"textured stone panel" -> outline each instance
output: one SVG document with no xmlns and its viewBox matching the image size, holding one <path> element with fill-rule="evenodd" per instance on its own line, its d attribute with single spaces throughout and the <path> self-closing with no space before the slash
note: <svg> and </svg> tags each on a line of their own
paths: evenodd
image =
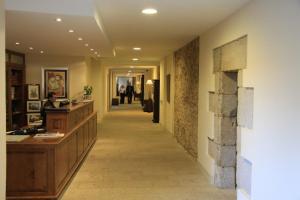
<svg viewBox="0 0 300 200">
<path fill-rule="evenodd" d="M 216 116 L 233 117 L 237 116 L 237 110 L 238 102 L 237 95 L 230 95 L 216 94 L 215 97 L 215 112 Z"/>
<path fill-rule="evenodd" d="M 209 139 L 209 155 L 213 158 L 214 158 L 216 165 L 223 167 L 235 167 L 236 165 L 236 146 L 229 146 L 221 145 L 216 143 L 212 140 Z"/>
<path fill-rule="evenodd" d="M 219 144 L 226 145 L 235 145 L 237 140 L 237 118 L 235 117 L 223 117 L 215 116 L 214 119 L 214 141 Z"/>
<path fill-rule="evenodd" d="M 214 74 L 216 72 L 220 72 L 221 70 L 221 48 L 216 48 L 218 49 L 214 49 L 213 52 L 213 66 L 214 66 L 213 70 Z"/>
<path fill-rule="evenodd" d="M 238 73 L 236 72 L 219 72 L 215 73 L 215 92 L 219 94 L 236 94 L 238 89 L 237 83 L 238 79 Z"/>
<path fill-rule="evenodd" d="M 199 75 L 199 37 L 182 48 L 175 52 L 175 95 L 174 102 L 175 106 L 174 111 L 174 134 L 178 142 L 195 158 L 197 158 L 198 148 L 198 97 Z"/>
<path fill-rule="evenodd" d="M 242 189 L 248 193 L 248 195 L 251 195 L 252 173 L 252 163 L 246 159 L 240 156 L 239 156 L 237 160 L 237 186 Z"/>
<path fill-rule="evenodd" d="M 220 188 L 232 189 L 235 188 L 235 173 L 236 171 L 234 167 L 225 167 L 215 166 L 215 172 L 214 181 L 214 185 Z"/>
<path fill-rule="evenodd" d="M 211 112 L 215 112 L 215 92 L 211 92 L 210 90 L 209 95 L 209 111 Z"/>
<path fill-rule="evenodd" d="M 247 64 L 247 36 L 241 38 L 227 44 L 222 47 L 221 48 L 221 65 L 222 71 L 227 71 L 238 70 L 246 68 Z"/>
<path fill-rule="evenodd" d="M 253 126 L 253 108 L 254 92 L 254 88 L 249 88 L 243 87 L 245 88 L 239 88 L 238 93 L 238 103 L 239 101 L 238 108 L 238 125 L 242 127 L 245 127 L 251 129 Z"/>
</svg>

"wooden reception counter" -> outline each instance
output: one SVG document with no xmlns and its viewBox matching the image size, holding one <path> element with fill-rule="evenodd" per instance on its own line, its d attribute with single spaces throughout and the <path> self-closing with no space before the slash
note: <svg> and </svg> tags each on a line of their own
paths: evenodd
<svg viewBox="0 0 300 200">
<path fill-rule="evenodd" d="M 28 138 L 21 142 L 7 143 L 7 199 L 20 200 L 57 200 L 61 195 L 74 174 L 95 142 L 97 135 L 97 114 L 93 110 L 93 102 L 81 103 L 75 106 L 69 106 L 57 109 L 51 109 L 47 110 L 47 126 L 48 132 L 56 132 L 65 133 L 64 137 L 57 139 L 37 139 L 32 137 Z"/>
</svg>

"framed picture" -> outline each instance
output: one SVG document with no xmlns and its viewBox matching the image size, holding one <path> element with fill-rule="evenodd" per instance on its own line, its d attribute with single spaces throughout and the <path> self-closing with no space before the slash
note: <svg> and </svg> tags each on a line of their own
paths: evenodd
<svg viewBox="0 0 300 200">
<path fill-rule="evenodd" d="M 28 113 L 27 116 L 27 125 L 32 126 L 37 126 L 42 124 L 42 118 L 40 114 L 41 113 Z"/>
<path fill-rule="evenodd" d="M 40 85 L 38 84 L 31 84 L 27 85 L 27 94 L 28 100 L 39 100 L 40 98 Z"/>
<path fill-rule="evenodd" d="M 27 112 L 40 112 L 41 108 L 41 101 L 27 101 Z"/>
<path fill-rule="evenodd" d="M 68 71 L 67 69 L 63 69 L 54 68 L 50 69 L 44 69 L 43 77 L 44 83 L 44 97 L 47 98 L 49 92 L 54 92 L 57 98 L 66 98 L 68 97 L 67 92 L 68 94 Z"/>
</svg>

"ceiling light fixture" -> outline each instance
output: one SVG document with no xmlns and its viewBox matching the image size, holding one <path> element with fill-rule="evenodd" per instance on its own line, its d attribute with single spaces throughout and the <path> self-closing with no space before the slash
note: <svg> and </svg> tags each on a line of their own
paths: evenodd
<svg viewBox="0 0 300 200">
<path fill-rule="evenodd" d="M 15 43 L 17 46 L 21 44 L 18 42 Z"/>
<path fill-rule="evenodd" d="M 87 47 L 90 45 L 87 43 L 84 45 Z"/>
<path fill-rule="evenodd" d="M 130 68 L 134 68 L 134 66 L 130 66 Z"/>
<path fill-rule="evenodd" d="M 74 31 L 75 30 L 71 29 L 67 32 L 72 33 L 74 33 Z"/>
<path fill-rule="evenodd" d="M 133 50 L 138 51 L 142 50 L 141 49 L 140 47 L 134 47 Z"/>
<path fill-rule="evenodd" d="M 147 8 L 143 10 L 142 9 L 142 13 L 148 15 L 153 15 L 158 13 L 158 11 L 156 9 L 152 8 Z"/>
<path fill-rule="evenodd" d="M 90 51 L 94 51 L 95 50 L 91 48 Z"/>
<path fill-rule="evenodd" d="M 45 51 L 40 51 L 41 54 L 45 53 L 43 52 Z"/>
<path fill-rule="evenodd" d="M 62 19 L 60 18 L 56 18 L 57 23 L 58 22 L 62 22 Z"/>
<path fill-rule="evenodd" d="M 140 59 L 136 58 L 131 59 L 134 61 L 138 61 Z"/>
<path fill-rule="evenodd" d="M 80 37 L 77 39 L 80 41 L 84 40 Z"/>
<path fill-rule="evenodd" d="M 29 50 L 33 50 L 34 48 L 33 47 L 29 47 Z"/>
</svg>

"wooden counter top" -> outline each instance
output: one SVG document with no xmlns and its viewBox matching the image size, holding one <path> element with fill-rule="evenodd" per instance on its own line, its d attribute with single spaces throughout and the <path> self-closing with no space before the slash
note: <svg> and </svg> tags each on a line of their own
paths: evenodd
<svg viewBox="0 0 300 200">
<path fill-rule="evenodd" d="M 88 121 L 97 114 L 97 112 L 93 112 L 93 114 L 92 114 L 75 126 L 70 132 L 66 133 L 63 134 L 65 134 L 64 137 L 60 138 L 48 138 L 50 139 L 42 138 L 35 138 L 32 136 L 20 142 L 7 142 L 8 147 L 9 146 L 16 145 L 44 145 L 42 146 L 49 145 L 56 145 L 62 143 L 65 139 L 66 141 L 71 134 Z"/>
<path fill-rule="evenodd" d="M 75 104 L 70 103 L 69 105 L 63 106 L 59 108 L 45 108 L 45 112 L 71 112 L 81 108 L 89 104 L 93 104 L 93 101 L 85 101 L 87 102 L 82 102 Z"/>
</svg>

